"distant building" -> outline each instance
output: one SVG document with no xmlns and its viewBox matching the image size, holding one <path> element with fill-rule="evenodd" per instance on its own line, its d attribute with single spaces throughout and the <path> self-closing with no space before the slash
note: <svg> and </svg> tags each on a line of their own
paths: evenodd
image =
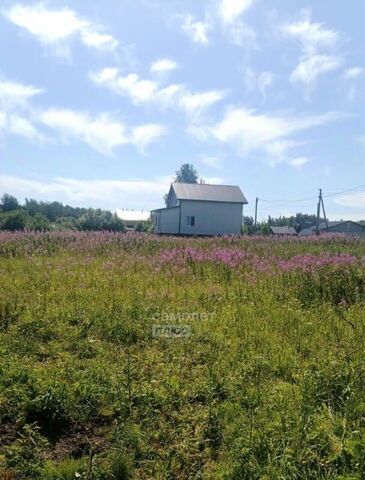
<svg viewBox="0 0 365 480">
<path fill-rule="evenodd" d="M 155 233 L 182 235 L 209 235 L 240 234 L 241 230 L 243 205 L 248 203 L 239 186 L 181 183 L 171 183 L 167 199 L 167 207 L 153 210 L 152 212 L 153 228 Z"/>
<path fill-rule="evenodd" d="M 350 235 L 356 235 L 365 236 L 365 226 L 353 221 L 350 220 L 346 221 L 340 221 L 328 222 L 328 227 L 325 222 L 320 223 L 319 228 L 319 233 L 338 233 Z M 316 227 L 315 225 L 304 229 L 299 232 L 299 236 L 316 235 Z"/>
<path fill-rule="evenodd" d="M 150 214 L 148 211 L 138 210 L 133 210 L 121 209 L 116 211 L 118 217 L 122 219 L 124 223 L 127 230 L 134 230 L 137 224 L 143 223 L 147 223 L 150 218 Z"/>
<path fill-rule="evenodd" d="M 273 235 L 288 236 L 294 236 L 298 235 L 298 234 L 294 227 L 282 226 L 278 227 L 270 226 L 270 231 Z"/>
</svg>

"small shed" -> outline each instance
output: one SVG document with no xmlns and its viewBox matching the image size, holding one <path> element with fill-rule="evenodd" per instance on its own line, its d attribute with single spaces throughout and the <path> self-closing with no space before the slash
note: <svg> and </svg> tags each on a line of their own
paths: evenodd
<svg viewBox="0 0 365 480">
<path fill-rule="evenodd" d="M 270 233 L 274 235 L 285 236 L 294 236 L 298 235 L 297 232 L 294 227 L 284 226 L 274 227 L 276 226 L 270 226 Z"/>
</svg>

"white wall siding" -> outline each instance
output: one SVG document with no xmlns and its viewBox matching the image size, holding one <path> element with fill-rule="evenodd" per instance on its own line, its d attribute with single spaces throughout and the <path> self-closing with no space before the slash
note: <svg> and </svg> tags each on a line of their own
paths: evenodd
<svg viewBox="0 0 365 480">
<path fill-rule="evenodd" d="M 202 235 L 237 234 L 241 234 L 242 212 L 242 204 L 236 203 L 231 203 L 204 201 L 197 201 L 183 200 L 181 203 L 181 234 Z M 195 216 L 195 225 L 191 226 L 187 224 L 187 216 Z"/>
<path fill-rule="evenodd" d="M 179 202 L 174 191 L 172 190 L 170 190 L 168 198 L 168 207 L 173 207 L 178 205 L 179 203 Z"/>
<path fill-rule="evenodd" d="M 160 215 L 160 221 L 159 228 L 155 230 L 158 233 L 175 234 L 179 234 L 179 222 L 180 208 L 171 208 L 167 209 L 163 209 L 156 214 Z"/>
</svg>

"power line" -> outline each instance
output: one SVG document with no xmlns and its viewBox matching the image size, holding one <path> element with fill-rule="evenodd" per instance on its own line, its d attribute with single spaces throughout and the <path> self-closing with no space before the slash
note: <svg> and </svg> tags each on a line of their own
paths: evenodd
<svg viewBox="0 0 365 480">
<path fill-rule="evenodd" d="M 325 195 L 323 195 L 324 197 L 335 196 L 345 193 L 353 191 L 355 191 L 361 188 L 365 188 L 365 184 L 354 187 L 340 191 L 332 193 Z"/>
<path fill-rule="evenodd" d="M 307 198 L 295 200 L 289 200 L 285 201 L 283 199 L 282 201 L 268 200 L 260 198 L 259 199 L 260 201 L 271 204 L 281 206 L 285 206 L 294 203 L 298 203 L 311 200 L 314 201 L 316 200 L 316 197 L 309 197 Z"/>
<path fill-rule="evenodd" d="M 311 200 L 315 201 L 317 197 L 313 196 L 314 197 L 310 197 L 295 199 L 277 200 L 271 199 L 264 199 L 260 197 L 259 200 L 263 202 L 268 203 L 274 204 L 283 205 L 291 203 L 298 203 L 307 201 Z M 358 190 L 358 189 L 365 188 L 365 184 L 364 184 L 353 187 L 346 189 L 329 193 L 322 196 L 325 197 L 336 196 L 345 193 Z"/>
<path fill-rule="evenodd" d="M 296 206 L 292 204 L 299 204 L 298 207 L 301 208 L 312 207 L 316 204 L 312 203 L 308 204 L 300 204 L 301 202 L 306 202 L 310 201 L 315 202 L 318 198 L 313 196 L 314 197 L 308 197 L 296 199 L 277 200 L 273 200 L 263 199 L 256 196 L 255 206 L 255 210 L 254 214 L 255 218 L 255 226 L 257 222 L 258 210 L 258 201 L 263 202 L 269 205 L 259 210 L 264 212 L 269 210 L 271 205 L 278 208 L 283 207 L 291 207 Z M 319 194 L 317 208 L 317 220 L 318 222 L 320 209 L 322 208 L 326 223 L 327 221 L 323 199 L 325 197 L 331 197 L 358 190 L 365 187 L 365 183 L 357 186 L 323 195 L 321 188 Z"/>
<path fill-rule="evenodd" d="M 296 199 L 287 199 L 283 200 L 275 199 L 268 200 L 268 199 L 259 198 L 260 201 L 263 201 L 267 203 L 295 203 L 304 201 L 313 200 L 317 197 L 313 196 L 311 197 L 302 198 Z"/>
</svg>

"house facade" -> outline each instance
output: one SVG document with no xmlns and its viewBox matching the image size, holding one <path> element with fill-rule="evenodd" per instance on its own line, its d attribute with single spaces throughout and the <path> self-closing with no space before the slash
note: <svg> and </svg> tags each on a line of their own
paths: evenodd
<svg viewBox="0 0 365 480">
<path fill-rule="evenodd" d="M 239 186 L 202 184 L 172 183 L 167 198 L 167 207 L 153 210 L 152 215 L 154 233 L 180 235 L 222 235 L 227 234 L 236 235 L 241 233 L 242 215 L 243 205 L 248 203 Z"/>
</svg>

